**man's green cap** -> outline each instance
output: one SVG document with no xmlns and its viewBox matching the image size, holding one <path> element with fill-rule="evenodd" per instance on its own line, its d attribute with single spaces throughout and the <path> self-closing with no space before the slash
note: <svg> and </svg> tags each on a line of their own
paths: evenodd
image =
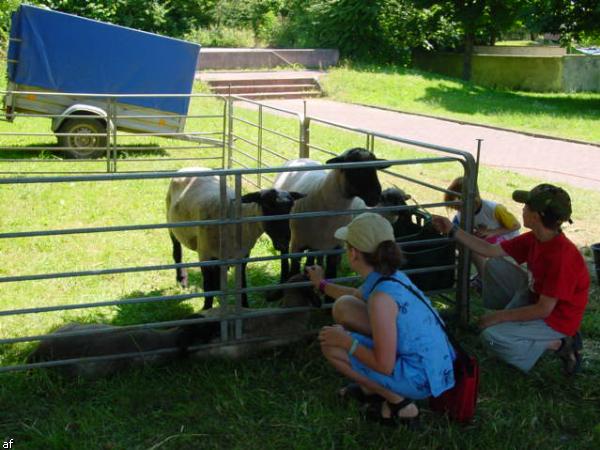
<svg viewBox="0 0 600 450">
<path fill-rule="evenodd" d="M 392 226 L 389 221 L 379 214 L 367 212 L 359 215 L 354 218 L 351 223 L 344 227 L 337 229 L 334 235 L 337 239 L 343 240 L 347 242 L 353 247 L 365 253 L 373 253 L 378 248 L 379 244 L 385 241 L 395 241 L 395 238 Z"/>
<path fill-rule="evenodd" d="M 550 184 L 540 184 L 529 191 L 521 190 L 514 191 L 512 197 L 517 202 L 527 204 L 532 210 L 542 214 L 549 213 L 558 220 L 563 221 L 570 221 L 572 211 L 571 204 L 571 200 L 567 192 L 561 188 Z"/>
</svg>

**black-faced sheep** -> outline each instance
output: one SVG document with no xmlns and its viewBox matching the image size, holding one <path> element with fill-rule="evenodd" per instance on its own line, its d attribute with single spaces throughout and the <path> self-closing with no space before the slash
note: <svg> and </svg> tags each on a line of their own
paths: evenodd
<svg viewBox="0 0 600 450">
<path fill-rule="evenodd" d="M 425 212 L 421 211 L 415 206 L 414 208 L 404 209 L 388 217 L 393 227 L 396 240 L 400 243 L 405 260 L 404 269 L 416 269 L 455 264 L 455 242 L 445 242 L 413 243 L 413 241 L 443 239 L 442 235 L 434 229 Z M 454 269 L 425 273 L 412 273 L 407 276 L 423 291 L 439 289 L 444 289 L 452 286 L 454 282 Z M 398 188 L 390 188 L 383 191 L 378 206 L 406 206 L 406 201 L 411 197 Z"/>
<path fill-rule="evenodd" d="M 176 349 L 177 351 L 147 355 L 143 354 L 119 358 L 85 362 L 78 362 L 56 367 L 66 377 L 80 377 L 88 379 L 95 379 L 105 377 L 128 368 L 162 364 L 181 356 L 185 355 L 189 346 L 209 341 L 219 334 L 219 325 L 216 321 L 180 326 L 165 330 L 149 329 L 138 329 L 128 330 L 121 327 L 104 324 L 86 324 L 70 323 L 56 330 L 53 334 L 58 335 L 67 333 L 87 331 L 89 334 L 42 340 L 37 347 L 27 358 L 28 363 L 114 355 L 132 353 L 141 353 L 164 349 Z M 108 332 L 92 333 L 100 330 L 112 330 Z M 201 318 L 199 314 L 187 318 Z"/>
<path fill-rule="evenodd" d="M 381 189 L 376 168 L 359 168 L 311 171 L 286 172 L 279 175 L 273 187 L 304 193 L 306 197 L 296 202 L 293 208 L 293 213 L 351 209 L 353 200 L 357 197 L 362 199 L 367 206 L 375 206 L 380 199 Z M 290 220 L 291 237 L 290 252 L 301 252 L 307 250 L 328 250 L 339 248 L 342 243 L 333 237 L 335 230 L 351 222 L 351 215 L 344 215 Z M 379 161 L 374 154 L 363 148 L 353 148 L 334 158 L 327 160 L 327 164 L 337 163 Z M 325 274 L 328 279 L 336 276 L 340 255 L 328 255 Z M 290 167 L 320 166 L 320 163 L 309 159 L 290 160 L 285 166 Z M 293 258 L 290 273 L 294 274 L 300 272 L 300 261 Z"/>
<path fill-rule="evenodd" d="M 194 227 L 182 227 L 169 229 L 173 247 L 173 257 L 176 264 L 182 261 L 182 245 L 197 252 L 200 261 L 241 258 L 248 257 L 258 238 L 265 232 L 271 239 L 276 249 L 284 254 L 288 251 L 290 236 L 289 220 L 276 220 L 278 221 L 248 222 L 242 224 L 242 246 L 236 246 L 235 233 L 236 225 L 206 225 Z M 220 184 L 219 176 L 210 176 L 173 178 L 170 184 L 166 200 L 167 212 L 167 221 L 172 222 L 209 220 L 219 218 L 221 209 Z M 242 195 L 241 217 L 267 216 L 289 214 L 296 200 L 303 197 L 303 194 L 272 189 Z M 203 276 L 203 288 L 205 292 L 220 290 L 220 271 L 218 266 L 205 266 L 201 268 Z M 176 279 L 185 287 L 188 283 L 186 270 L 179 267 L 176 271 Z M 234 193 L 227 188 L 227 195 L 229 202 L 228 208 L 233 207 Z M 213 296 L 205 297 L 204 309 L 212 308 Z M 246 265 L 242 264 L 242 286 L 246 287 Z M 211 171 L 205 168 L 189 168 L 180 170 L 181 173 L 193 171 Z M 224 233 L 223 254 L 221 254 L 220 231 Z M 282 280 L 287 279 L 286 266 L 282 265 Z M 242 294 L 242 304 L 248 307 L 247 294 Z"/>
</svg>

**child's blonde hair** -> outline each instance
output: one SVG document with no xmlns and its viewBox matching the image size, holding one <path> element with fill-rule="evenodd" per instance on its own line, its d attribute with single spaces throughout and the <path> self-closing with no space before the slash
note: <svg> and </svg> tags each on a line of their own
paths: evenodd
<svg viewBox="0 0 600 450">
<path fill-rule="evenodd" d="M 461 176 L 454 179 L 448 187 L 447 190 L 462 193 L 463 189 L 463 177 Z M 460 200 L 461 198 L 460 196 L 449 192 L 444 192 L 444 202 L 450 202 Z M 478 188 L 476 185 L 475 190 L 475 201 L 477 205 L 481 200 Z M 447 207 L 454 209 L 460 209 L 460 206 L 454 205 L 450 205 Z"/>
</svg>

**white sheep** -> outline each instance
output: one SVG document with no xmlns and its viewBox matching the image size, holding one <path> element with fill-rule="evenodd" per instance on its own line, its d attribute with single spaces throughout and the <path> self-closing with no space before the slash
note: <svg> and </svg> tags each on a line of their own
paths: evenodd
<svg viewBox="0 0 600 450">
<path fill-rule="evenodd" d="M 176 264 L 182 261 L 182 245 L 198 253 L 200 261 L 244 258 L 248 257 L 258 238 L 265 232 L 271 238 L 276 249 L 283 253 L 288 252 L 290 237 L 289 220 L 276 220 L 278 221 L 248 222 L 242 224 L 241 246 L 236 245 L 235 233 L 236 225 L 205 225 L 194 227 L 181 227 L 169 229 L 173 247 L 173 257 Z M 218 219 L 221 215 L 220 179 L 217 175 L 172 178 L 166 199 L 167 219 L 169 223 Z M 243 195 L 241 199 L 241 217 L 267 216 L 289 214 L 295 200 L 305 196 L 301 193 L 280 191 L 275 189 L 268 189 Z M 220 290 L 220 273 L 219 266 L 202 266 L 204 292 Z M 177 268 L 176 273 L 177 281 L 187 287 L 188 281 L 185 269 Z M 233 209 L 235 195 L 231 189 L 227 189 L 228 210 Z M 179 170 L 181 174 L 193 171 L 210 171 L 210 169 L 197 167 Z M 205 297 L 204 310 L 212 307 L 213 296 Z M 242 264 L 242 286 L 246 287 L 246 264 Z M 247 295 L 242 294 L 243 306 L 248 306 Z M 287 278 L 287 273 L 282 269 L 282 279 Z M 222 245 L 220 238 L 222 231 L 224 236 Z"/>
<path fill-rule="evenodd" d="M 274 184 L 275 188 L 294 191 L 306 194 L 305 198 L 297 201 L 292 209 L 293 213 L 352 209 L 353 199 L 360 198 L 369 206 L 374 206 L 380 200 L 381 188 L 377 175 L 377 169 L 364 167 L 359 168 L 311 171 L 286 172 L 279 175 Z M 327 250 L 339 248 L 341 244 L 334 236 L 334 230 L 351 222 L 351 215 L 321 217 L 290 220 L 291 237 L 290 252 L 301 252 L 307 250 Z M 327 161 L 327 164 L 336 163 L 378 161 L 374 154 L 363 148 L 352 148 L 340 155 Z M 326 257 L 327 263 L 325 275 L 328 279 L 336 276 L 339 255 L 331 255 Z M 299 159 L 287 162 L 286 167 L 320 166 L 320 163 L 309 159 Z M 290 273 L 294 274 L 300 271 L 299 259 L 294 259 Z"/>
</svg>

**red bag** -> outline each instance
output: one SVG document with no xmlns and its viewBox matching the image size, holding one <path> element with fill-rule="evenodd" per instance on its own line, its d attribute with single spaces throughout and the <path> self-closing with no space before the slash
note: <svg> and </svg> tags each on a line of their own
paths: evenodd
<svg viewBox="0 0 600 450">
<path fill-rule="evenodd" d="M 429 401 L 430 408 L 434 411 L 447 414 L 453 420 L 463 423 L 471 421 L 475 412 L 478 393 L 479 379 L 479 366 L 476 358 L 458 350 L 459 353 L 454 363 L 455 386 L 441 394 L 439 397 L 431 397 Z"/>
</svg>

